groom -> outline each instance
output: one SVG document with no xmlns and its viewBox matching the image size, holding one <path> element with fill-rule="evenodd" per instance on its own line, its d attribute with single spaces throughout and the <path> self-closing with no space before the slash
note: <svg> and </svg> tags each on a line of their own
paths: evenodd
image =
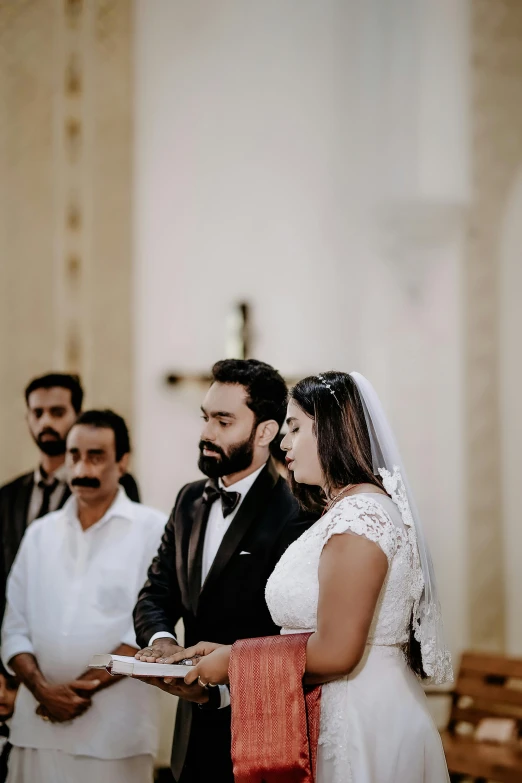
<svg viewBox="0 0 522 783">
<path fill-rule="evenodd" d="M 230 644 L 238 639 L 279 634 L 279 629 L 272 621 L 265 602 L 264 591 L 267 580 L 285 548 L 305 531 L 314 520 L 302 518 L 295 500 L 270 459 L 269 446 L 279 432 L 285 416 L 287 397 L 286 385 L 277 371 L 269 365 L 255 360 L 223 360 L 214 365 L 212 373 L 213 382 L 202 404 L 203 424 L 200 445 L 199 469 L 210 479 L 197 481 L 182 488 L 166 527 L 161 546 L 149 570 L 148 579 L 139 597 L 134 616 L 138 644 L 144 647 L 136 656 L 151 662 L 181 650 L 173 635 L 174 627 L 181 617 L 184 622 L 186 647 L 204 639 Z M 231 748 L 229 692 L 226 686 L 204 689 L 198 683 L 188 686 L 178 680 L 169 686 L 156 679 L 155 684 L 182 698 L 178 708 L 172 755 L 172 770 L 178 783 L 201 783 L 208 780 L 233 783 Z"/>
</svg>

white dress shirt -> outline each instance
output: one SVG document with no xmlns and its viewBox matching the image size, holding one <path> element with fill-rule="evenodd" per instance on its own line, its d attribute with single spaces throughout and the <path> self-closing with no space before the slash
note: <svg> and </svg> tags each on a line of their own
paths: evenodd
<svg viewBox="0 0 522 783">
<path fill-rule="evenodd" d="M 87 668 L 92 655 L 111 651 L 123 643 L 136 646 L 132 612 L 150 563 L 157 551 L 166 521 L 166 515 L 130 500 L 121 487 L 114 502 L 102 519 L 84 531 L 77 517 L 76 500 L 72 495 L 63 508 L 33 522 L 27 530 L 12 569 L 7 585 L 7 608 L 2 631 L 2 657 L 6 665 L 18 653 L 34 653 L 45 678 L 54 683 L 66 683 L 79 677 Z M 138 681 L 126 678 L 93 696 L 92 706 L 83 715 L 71 722 L 60 724 L 45 722 L 34 713 L 38 703 L 24 685 L 20 688 L 12 721 L 10 741 L 20 747 L 59 750 L 69 754 L 111 759 L 156 753 L 158 740 L 157 690 Z"/>
<path fill-rule="evenodd" d="M 263 466 L 248 476 L 232 485 L 225 486 L 220 478 L 218 482 L 219 487 L 227 491 L 240 493 L 241 497 L 234 511 L 225 517 L 223 513 L 221 498 L 217 498 L 212 505 L 209 514 L 205 535 L 202 559 L 202 586 L 205 581 L 225 534 L 238 511 L 245 497 L 266 465 Z M 227 707 L 230 703 L 229 689 L 225 686 L 220 686 L 221 700 L 220 708 Z M 176 639 L 173 635 L 166 632 L 159 632 L 150 637 L 149 646 L 153 643 L 156 638 L 169 637 Z"/>
<path fill-rule="evenodd" d="M 202 586 L 206 579 L 225 534 L 236 515 L 246 495 L 265 466 L 264 465 L 258 470 L 232 485 L 225 487 L 221 479 L 218 482 L 220 488 L 230 492 L 238 492 L 241 496 L 238 504 L 232 513 L 225 517 L 223 514 L 223 509 L 221 499 L 217 498 L 211 506 L 206 528 L 205 535 L 202 559 Z"/>
</svg>

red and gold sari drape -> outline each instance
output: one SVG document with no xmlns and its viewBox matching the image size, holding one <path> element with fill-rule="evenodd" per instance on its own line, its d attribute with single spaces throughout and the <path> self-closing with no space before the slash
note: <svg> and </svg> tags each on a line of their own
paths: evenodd
<svg viewBox="0 0 522 783">
<path fill-rule="evenodd" d="M 236 783 L 313 783 L 315 776 L 317 745 L 319 733 L 321 687 L 303 688 L 308 633 L 240 640 L 233 645 L 229 668 L 232 714 L 232 755 Z"/>
</svg>

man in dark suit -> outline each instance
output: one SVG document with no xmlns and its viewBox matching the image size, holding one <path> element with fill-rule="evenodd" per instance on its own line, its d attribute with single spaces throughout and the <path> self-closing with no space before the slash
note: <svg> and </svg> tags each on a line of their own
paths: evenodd
<svg viewBox="0 0 522 783">
<path fill-rule="evenodd" d="M 186 485 L 180 492 L 165 531 L 160 549 L 149 570 L 148 579 L 139 597 L 134 616 L 138 644 L 144 648 L 136 655 L 142 660 L 154 662 L 181 649 L 173 635 L 175 625 L 181 617 L 184 623 L 186 647 L 206 638 L 229 644 L 241 638 L 279 634 L 267 609 L 264 594 L 266 582 L 283 552 L 314 520 L 301 518 L 297 503 L 270 458 L 269 445 L 278 434 L 285 416 L 287 389 L 282 377 L 269 365 L 253 360 L 223 360 L 212 368 L 213 381 L 202 406 L 204 423 L 201 436 L 199 467 L 209 478 Z M 159 679 L 154 683 L 180 697 L 173 744 L 172 765 L 174 776 L 179 783 L 201 783 L 208 780 L 232 783 L 231 743 L 229 693 L 225 687 L 204 689 L 197 683 L 186 687 L 181 680 L 167 686 Z"/>
<path fill-rule="evenodd" d="M 58 373 L 53 373 L 34 379 L 26 388 L 27 419 L 29 430 L 40 453 L 40 462 L 37 468 L 0 487 L 0 626 L 5 612 L 5 593 L 7 579 L 27 526 L 34 520 L 62 507 L 71 494 L 66 478 L 65 465 L 66 437 L 81 411 L 83 399 L 83 390 L 78 376 Z M 139 503 L 139 495 L 136 483 L 130 474 L 125 474 L 121 482 L 131 500 Z"/>
<path fill-rule="evenodd" d="M 0 783 L 5 783 L 7 776 L 8 761 L 11 749 L 9 741 L 9 723 L 14 711 L 14 706 L 19 685 L 17 678 L 8 674 L 0 661 Z"/>
</svg>

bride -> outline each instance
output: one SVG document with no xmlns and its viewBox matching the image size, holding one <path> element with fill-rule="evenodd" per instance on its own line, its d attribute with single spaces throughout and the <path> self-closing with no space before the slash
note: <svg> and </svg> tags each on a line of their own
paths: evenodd
<svg viewBox="0 0 522 783">
<path fill-rule="evenodd" d="M 287 415 L 288 432 L 283 441 L 292 489 L 305 509 L 324 512 L 320 519 L 286 550 L 266 585 L 266 600 L 275 623 L 282 627 L 281 634 L 310 633 L 306 646 L 305 684 L 322 684 L 316 780 L 320 783 L 438 783 L 449 780 L 441 741 L 429 713 L 421 680 L 442 683 L 452 680 L 451 661 L 444 642 L 432 564 L 395 442 L 378 398 L 371 384 L 358 373 L 331 372 L 301 380 L 292 390 Z M 187 684 L 199 677 L 201 684 L 227 683 L 232 647 L 203 642 L 168 660 L 202 656 L 186 679 Z M 232 702 L 248 698 L 248 693 L 232 691 Z"/>
</svg>

